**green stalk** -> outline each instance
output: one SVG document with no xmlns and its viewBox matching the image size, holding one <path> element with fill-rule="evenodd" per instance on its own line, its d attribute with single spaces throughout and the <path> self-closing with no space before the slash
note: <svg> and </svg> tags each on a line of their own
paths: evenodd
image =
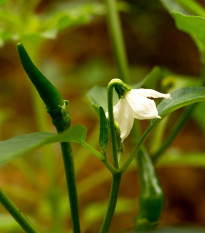
<svg viewBox="0 0 205 233">
<path fill-rule="evenodd" d="M 117 169 L 116 169 L 107 161 L 106 157 L 90 145 L 88 143 L 84 142 L 82 142 L 81 145 L 96 156 L 99 160 L 101 160 L 108 169 L 112 174 L 116 174 L 118 172 Z"/>
<path fill-rule="evenodd" d="M 36 88 L 39 94 L 46 105 L 47 110 L 51 117 L 54 125 L 59 134 L 70 127 L 71 119 L 68 107 L 68 101 L 64 101 L 61 95 L 58 91 L 53 85 L 37 68 L 33 63 L 27 53 L 22 44 L 18 44 L 18 49 L 20 58 L 23 66 L 30 79 Z M 63 142 L 61 145 L 62 153 L 64 162 L 65 174 L 67 183 L 69 199 L 70 203 L 71 216 L 73 228 L 73 233 L 80 233 L 80 227 L 78 205 L 77 192 L 75 176 L 72 148 L 71 143 L 67 142 Z"/>
<path fill-rule="evenodd" d="M 168 136 L 162 145 L 159 149 L 153 156 L 152 160 L 155 162 L 163 155 L 164 151 L 168 148 L 175 138 L 176 136 L 184 126 L 186 122 L 187 122 L 191 115 L 193 111 L 196 106 L 196 104 L 190 106 L 188 106 L 183 114 L 179 119 L 175 125 L 173 129 Z"/>
<path fill-rule="evenodd" d="M 129 166 L 133 160 L 140 149 L 144 142 L 148 136 L 150 132 L 150 130 L 148 131 L 142 135 L 142 136 L 136 144 L 136 145 L 131 153 L 127 159 L 121 167 L 120 166 L 119 172 L 122 172 L 123 173 Z"/>
<path fill-rule="evenodd" d="M 112 218 L 114 214 L 115 209 L 117 201 L 118 194 L 120 185 L 121 177 L 121 173 L 120 173 L 113 175 L 112 181 L 112 185 L 110 195 L 108 207 L 107 211 L 103 224 L 101 228 L 100 233 L 107 233 L 111 223 Z"/>
<path fill-rule="evenodd" d="M 71 215 L 73 228 L 73 232 L 76 233 L 80 233 L 79 213 L 78 208 L 77 190 L 75 176 L 74 164 L 73 157 L 72 148 L 71 143 L 65 142 L 63 143 L 61 143 L 61 148 L 63 157 L 65 172 L 68 190 L 69 197 L 70 203 Z"/>
<path fill-rule="evenodd" d="M 37 233 L 33 228 L 31 225 L 21 212 L 15 205 L 7 196 L 0 188 L 0 201 L 1 203 L 13 217 L 18 223 L 25 231 L 25 232 L 30 233 Z"/>
<path fill-rule="evenodd" d="M 120 98 L 125 95 L 126 92 L 131 90 L 131 88 L 125 83 L 119 79 L 112 79 L 109 83 L 107 87 L 107 92 L 108 106 L 109 124 L 111 137 L 112 143 L 113 160 L 113 164 L 116 169 L 118 169 L 119 165 L 118 160 L 117 150 L 117 146 L 115 132 L 114 116 L 113 111 L 113 90 L 114 86 Z"/>
<path fill-rule="evenodd" d="M 120 79 L 125 82 L 128 83 L 130 83 L 129 71 L 128 66 L 127 57 L 126 55 L 124 42 L 121 28 L 120 21 L 119 17 L 115 0 L 106 0 L 107 10 L 107 18 L 110 35 L 111 38 L 114 51 L 115 58 L 117 65 Z"/>
<path fill-rule="evenodd" d="M 108 106 L 109 122 L 110 131 L 112 143 L 113 160 L 113 164 L 115 168 L 118 168 L 119 166 L 118 162 L 117 149 L 115 133 L 114 117 L 113 110 L 113 87 L 112 83 L 111 85 L 108 84 L 107 96 L 108 100 Z"/>
<path fill-rule="evenodd" d="M 114 118 L 113 109 L 113 88 L 115 87 L 116 90 L 119 96 L 120 97 L 124 96 L 125 92 L 130 91 L 131 88 L 126 84 L 124 83 L 119 79 L 114 79 L 109 82 L 109 83 L 107 87 L 108 110 L 110 131 L 112 143 L 113 161 L 113 165 L 115 169 L 119 169 L 118 155 L 116 139 L 115 130 Z M 112 180 L 112 184 L 109 201 L 107 212 L 102 226 L 100 232 L 101 233 L 107 233 L 113 217 L 117 201 L 122 172 L 116 172 L 118 173 L 113 173 Z"/>
<path fill-rule="evenodd" d="M 75 174 L 74 163 L 73 159 L 72 146 L 70 142 L 61 142 L 61 147 L 64 164 L 65 173 L 67 185 L 70 204 L 71 215 L 73 230 L 74 233 L 80 233 L 79 211 L 78 206 L 77 190 L 76 183 Z M 70 121 L 71 121 L 69 112 L 68 107 L 68 102 L 64 100 L 64 104 L 63 106 L 59 105 L 57 109 L 52 109 L 48 108 L 48 112 L 50 115 L 53 121 L 53 123 L 59 134 L 70 127 Z"/>
<path fill-rule="evenodd" d="M 188 120 L 192 114 L 194 110 L 197 105 L 198 104 L 194 104 L 190 106 L 188 106 L 185 110 L 185 111 L 181 117 L 180 118 L 175 125 L 174 129 L 171 132 L 165 141 L 159 149 L 153 156 L 153 161 L 156 162 L 162 156 L 164 152 L 169 146 L 172 142 L 176 136 L 183 127 Z M 201 71 L 201 78 L 202 86 L 205 86 L 205 66 L 204 62 L 202 62 Z M 203 59 L 201 56 L 201 60 L 203 61 Z"/>
<path fill-rule="evenodd" d="M 151 143 L 149 151 L 150 156 L 154 155 L 159 149 L 163 143 L 164 134 L 166 129 L 169 118 L 169 116 L 168 116 L 162 120 L 159 124 L 158 127 L 155 128 L 153 135 L 151 139 Z"/>
</svg>

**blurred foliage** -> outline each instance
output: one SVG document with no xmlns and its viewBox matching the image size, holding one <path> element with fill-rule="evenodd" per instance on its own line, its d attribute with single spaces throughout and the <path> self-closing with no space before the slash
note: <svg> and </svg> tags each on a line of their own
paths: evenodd
<svg viewBox="0 0 205 233">
<path fill-rule="evenodd" d="M 190 34 L 196 43 L 198 47 L 200 52 L 201 52 L 202 60 L 203 64 L 205 62 L 204 59 L 205 50 L 204 46 L 205 34 L 204 27 L 205 23 L 205 19 L 201 17 L 195 16 L 187 16 L 177 13 L 172 13 L 172 14 L 175 19 L 176 24 L 179 29 Z"/>
<path fill-rule="evenodd" d="M 96 128 L 96 117 L 91 110 L 85 95 L 89 88 L 96 84 L 104 86 L 112 78 L 116 78 L 116 71 L 113 61 L 104 18 L 106 12 L 103 1 L 49 1 L 1 0 L 0 5 L 0 25 L 1 67 L 10 64 L 8 70 L 1 74 L 2 85 L 1 92 L 13 97 L 14 88 L 19 90 L 20 98 L 13 98 L 0 113 L 1 138 L 3 139 L 36 130 L 34 112 L 29 101 L 26 79 L 21 78 L 23 73 L 15 68 L 17 56 L 13 55 L 15 41 L 20 41 L 28 45 L 30 50 L 49 79 L 58 85 L 66 97 L 70 98 L 70 105 L 73 116 L 73 124 L 80 122 L 88 127 L 88 139 L 93 146 L 98 144 L 98 127 Z M 118 1 L 118 8 L 121 12 L 125 39 L 129 58 L 131 75 L 134 83 L 141 82 L 142 87 L 165 90 L 170 92 L 179 88 L 201 85 L 200 75 L 201 71 L 200 64 L 196 64 L 192 61 L 198 61 L 197 51 L 193 50 L 189 37 L 196 44 L 203 61 L 205 52 L 204 45 L 205 36 L 204 31 L 204 8 L 197 1 L 176 0 L 146 1 L 142 0 L 136 1 Z M 159 173 L 167 195 L 172 192 L 172 199 L 168 197 L 165 213 L 162 220 L 163 224 L 178 223 L 190 223 L 204 225 L 204 203 L 199 201 L 204 195 L 203 178 L 205 162 L 204 151 L 204 132 L 205 128 L 204 103 L 199 103 L 196 108 L 193 115 L 197 125 L 193 119 L 189 122 L 188 131 L 183 131 L 171 147 L 159 161 Z M 42 167 L 40 152 L 36 151 L 22 161 L 18 159 L 1 168 L 1 174 L 0 183 L 16 202 L 39 223 L 43 226 L 40 232 L 51 232 L 51 228 L 55 230 L 55 224 L 61 227 L 60 232 L 71 227 L 66 224 L 69 213 L 63 175 L 61 161 L 57 154 L 55 166 L 59 168 L 56 180 L 59 188 L 50 189 Z M 75 146 L 76 157 L 75 157 L 83 227 L 84 231 L 89 233 L 96 232 L 95 227 L 101 223 L 105 210 L 105 204 L 108 197 L 109 183 L 110 176 L 88 152 Z M 118 232 L 132 227 L 134 217 L 138 210 L 136 197 L 138 193 L 137 186 L 137 175 L 133 163 L 122 185 L 121 194 L 117 209 L 117 215 L 112 227 L 112 231 Z M 0 218 L 0 232 L 21 232 L 13 220 L 2 211 Z M 94 100 L 93 93 L 98 96 L 92 103 L 103 102 L 106 107 L 106 90 L 100 86 L 92 89 L 89 93 L 90 98 Z M 166 123 L 158 143 L 162 142 L 167 132 L 172 126 L 179 113 L 171 115 L 170 123 Z M 198 203 L 191 199 L 193 203 L 188 205 L 188 212 L 180 198 L 186 199 L 191 191 L 193 198 L 199 199 Z M 172 186 L 173 179 L 174 167 L 180 167 L 181 172 L 176 186 Z M 190 185 L 195 184 L 195 189 L 188 189 L 181 180 L 186 172 L 189 180 Z M 175 230 L 170 228 L 166 232 L 198 232 L 198 230 L 187 229 Z M 193 213 L 194 204 L 198 210 L 197 214 Z M 176 30 L 176 27 L 190 36 L 185 35 Z M 149 72 L 154 65 L 161 66 L 156 68 Z M 177 208 L 171 205 L 175 200 Z M 188 172 L 183 167 L 191 167 Z M 59 149 L 54 147 L 55 152 L 59 153 Z M 189 218 L 185 218 L 186 213 L 189 213 Z M 6 88 L 5 81 L 11 89 Z M 128 142 L 128 150 L 132 143 Z M 200 175 L 196 175 L 195 167 Z M 180 187 L 185 190 L 183 194 Z M 196 183 L 194 176 L 198 178 Z M 173 170 L 169 171 L 170 165 Z"/>
<path fill-rule="evenodd" d="M 69 27 L 73 27 L 83 25 L 88 23 L 92 20 L 95 15 L 101 15 L 105 13 L 104 5 L 97 2 L 86 3 L 82 2 L 71 3 L 73 2 L 67 2 L 56 4 L 47 12 L 43 14 L 35 12 L 35 9 L 40 1 L 19 1 L 15 2 L 15 8 L 13 5 L 12 1 L 7 1 L 0 9 L 0 39 L 1 37 L 0 45 L 3 46 L 6 42 L 11 40 L 15 41 L 19 41 L 30 40 L 37 41 L 41 38 L 50 39 L 56 38 L 57 34 L 61 31 Z"/>
</svg>

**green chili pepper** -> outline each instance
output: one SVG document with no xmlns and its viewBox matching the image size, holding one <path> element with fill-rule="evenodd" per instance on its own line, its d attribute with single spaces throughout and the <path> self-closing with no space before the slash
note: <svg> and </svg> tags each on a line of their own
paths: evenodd
<svg viewBox="0 0 205 233">
<path fill-rule="evenodd" d="M 23 65 L 24 69 L 40 95 L 46 106 L 54 124 L 56 128 L 59 133 L 69 128 L 70 127 L 71 119 L 68 107 L 68 101 L 64 101 L 61 95 L 55 87 L 51 83 L 36 67 L 31 60 L 27 53 L 22 44 L 18 44 L 18 50 L 22 65 Z M 72 146 L 70 142 L 61 142 L 61 148 L 64 162 L 65 172 L 67 184 L 70 203 L 71 217 L 72 218 L 73 230 L 74 233 L 80 233 L 80 227 L 78 206 L 77 191 L 75 176 L 74 165 L 72 150 Z"/>
<path fill-rule="evenodd" d="M 158 223 L 162 210 L 163 206 L 164 194 L 158 178 L 154 167 L 150 157 L 146 151 L 144 150 L 146 149 L 140 149 L 138 157 L 139 173 L 140 185 L 141 189 L 140 200 L 140 209 L 139 214 L 136 220 L 136 230 L 149 230 L 154 228 Z"/>
<path fill-rule="evenodd" d="M 19 43 L 18 46 L 18 50 L 21 62 L 25 71 L 32 82 L 36 88 L 38 92 L 45 104 L 52 119 L 53 123 L 57 129 L 58 132 L 61 132 L 70 127 L 71 119 L 67 105 L 68 105 L 68 101 L 64 101 L 60 93 L 59 92 L 53 85 L 37 68 L 33 63 L 30 58 L 25 49 L 23 45 Z"/>
<path fill-rule="evenodd" d="M 33 63 L 30 58 L 25 49 L 23 45 L 19 43 L 18 46 L 18 50 L 21 62 L 25 71 L 39 93 L 42 99 L 46 105 L 48 109 L 54 109 L 58 108 L 59 105 L 62 106 L 65 104 L 61 95 L 58 91 L 52 84 L 37 68 Z"/>
</svg>

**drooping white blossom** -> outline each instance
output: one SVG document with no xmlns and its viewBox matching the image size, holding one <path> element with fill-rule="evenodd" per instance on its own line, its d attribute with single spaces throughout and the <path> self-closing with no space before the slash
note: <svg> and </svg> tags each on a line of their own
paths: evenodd
<svg viewBox="0 0 205 233">
<path fill-rule="evenodd" d="M 133 89 L 130 91 L 126 92 L 124 97 L 121 98 L 117 104 L 113 107 L 114 119 L 118 122 L 121 134 L 120 135 L 122 141 L 128 136 L 133 126 L 134 120 L 134 118 L 142 120 L 145 119 L 160 118 L 154 101 L 155 100 L 149 99 L 149 97 L 154 98 L 171 98 L 169 94 L 163 94 L 151 89 Z"/>
</svg>

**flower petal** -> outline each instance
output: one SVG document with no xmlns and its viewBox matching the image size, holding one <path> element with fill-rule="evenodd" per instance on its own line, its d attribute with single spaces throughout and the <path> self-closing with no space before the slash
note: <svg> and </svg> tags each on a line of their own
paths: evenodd
<svg viewBox="0 0 205 233">
<path fill-rule="evenodd" d="M 114 115 L 115 120 L 118 122 L 121 134 L 120 135 L 122 141 L 128 136 L 133 126 L 134 120 L 134 114 L 127 101 L 126 98 L 121 98 L 123 99 L 120 99 L 117 105 L 115 105 L 113 109 Z"/>
<path fill-rule="evenodd" d="M 154 90 L 150 89 L 146 89 L 140 88 L 142 89 L 134 89 L 130 91 L 138 95 L 140 95 L 146 97 L 161 98 L 171 98 L 170 94 L 163 94 Z"/>
<path fill-rule="evenodd" d="M 127 93 L 125 97 L 127 100 L 127 101 L 132 109 L 134 114 L 134 118 L 142 120 L 145 119 L 160 118 L 160 116 L 158 114 L 158 112 L 154 101 L 142 96 L 135 93 L 137 92 L 131 91 Z"/>
</svg>

